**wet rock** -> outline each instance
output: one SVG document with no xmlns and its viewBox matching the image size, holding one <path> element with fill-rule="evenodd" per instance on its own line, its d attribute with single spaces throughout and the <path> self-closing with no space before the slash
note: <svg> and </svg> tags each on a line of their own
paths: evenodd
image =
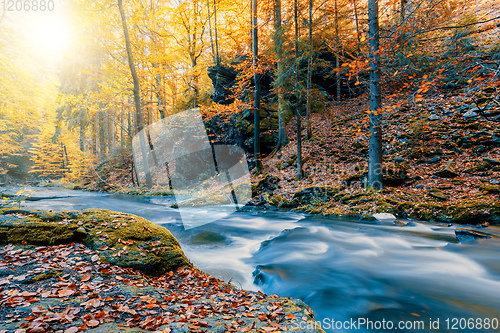
<svg viewBox="0 0 500 333">
<path fill-rule="evenodd" d="M 463 113 L 470 109 L 470 105 L 466 104 L 461 105 L 459 108 L 458 107 L 455 111 L 459 113 Z"/>
<path fill-rule="evenodd" d="M 428 119 L 428 120 L 432 121 L 441 120 L 441 117 L 437 115 L 433 114 L 429 116 Z"/>
<path fill-rule="evenodd" d="M 396 216 L 392 214 L 388 213 L 375 213 L 377 214 L 373 214 L 373 218 L 374 217 L 378 220 L 391 220 L 396 219 Z"/>
<path fill-rule="evenodd" d="M 463 114 L 463 116 L 465 119 L 473 118 L 478 116 L 478 113 L 475 112 L 471 110 L 470 110 Z"/>
<path fill-rule="evenodd" d="M 479 232 L 468 229 L 460 228 L 455 229 L 455 234 L 459 242 L 466 242 L 471 241 L 476 239 L 480 239 L 491 238 L 491 236 L 484 233 Z"/>
</svg>

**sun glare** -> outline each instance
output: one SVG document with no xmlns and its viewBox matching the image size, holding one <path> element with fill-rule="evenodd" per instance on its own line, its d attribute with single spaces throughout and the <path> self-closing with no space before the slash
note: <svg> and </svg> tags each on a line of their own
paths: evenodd
<svg viewBox="0 0 500 333">
<path fill-rule="evenodd" d="M 59 58 L 65 51 L 67 46 L 70 41 L 68 28 L 67 28 L 63 20 L 53 20 L 55 21 L 45 22 L 45 24 L 34 27 L 30 38 L 35 48 L 46 56 L 55 58 Z"/>
<path fill-rule="evenodd" d="M 32 45 L 38 54 L 51 62 L 56 62 L 60 60 L 64 54 L 70 42 L 70 35 L 69 26 L 62 17 L 56 16 L 51 19 L 42 17 L 37 20 L 30 22 L 31 28 L 27 33 L 27 39 Z"/>
<path fill-rule="evenodd" d="M 71 27 L 66 16 L 63 8 L 56 8 L 52 11 L 39 12 L 21 12 L 15 13 L 10 17 L 13 27 L 23 35 L 27 50 L 35 54 L 37 58 L 51 65 L 57 64 L 61 59 L 71 43 Z"/>
</svg>

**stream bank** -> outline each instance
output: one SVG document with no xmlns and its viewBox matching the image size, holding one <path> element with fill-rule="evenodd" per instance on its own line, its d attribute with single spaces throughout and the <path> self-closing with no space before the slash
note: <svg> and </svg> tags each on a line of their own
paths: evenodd
<svg viewBox="0 0 500 333">
<path fill-rule="evenodd" d="M 314 324 L 312 311 L 302 301 L 238 289 L 193 267 L 184 255 L 177 241 L 168 230 L 138 216 L 102 210 L 55 212 L 51 211 L 3 210 L 0 219 L 0 317 L 0 333 L 20 329 L 24 332 L 36 332 L 59 331 L 69 333 L 89 330 L 93 332 L 138 332 L 142 330 L 172 332 L 275 332 L 294 327 L 312 327 L 300 332 L 323 332 Z"/>
</svg>

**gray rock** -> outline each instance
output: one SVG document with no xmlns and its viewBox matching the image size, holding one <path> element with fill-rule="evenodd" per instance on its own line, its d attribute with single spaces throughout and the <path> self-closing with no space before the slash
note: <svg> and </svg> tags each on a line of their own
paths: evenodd
<svg viewBox="0 0 500 333">
<path fill-rule="evenodd" d="M 490 238 L 492 237 L 488 235 L 480 232 L 474 231 L 469 229 L 457 228 L 455 231 L 456 236 L 459 242 L 466 242 L 471 241 L 477 239 Z"/>
<path fill-rule="evenodd" d="M 499 185 L 500 183 L 500 181 L 499 181 L 495 179 L 494 179 L 490 181 L 490 184 L 495 185 Z"/>
<path fill-rule="evenodd" d="M 437 115 L 433 114 L 429 116 L 428 119 L 428 120 L 432 121 L 441 120 L 441 117 Z"/>
<path fill-rule="evenodd" d="M 500 161 L 498 160 L 487 158 L 482 159 L 492 165 L 500 165 Z"/>
<path fill-rule="evenodd" d="M 424 185 L 419 184 L 419 185 L 414 186 L 418 189 L 424 189 Z"/>
<path fill-rule="evenodd" d="M 464 115 L 463 113 L 463 116 L 465 119 L 471 118 L 473 118 L 479 115 L 475 112 L 470 110 L 471 111 L 467 111 Z"/>
<path fill-rule="evenodd" d="M 470 105 L 466 104 L 464 104 L 462 105 L 454 111 L 461 113 L 462 113 L 470 109 Z"/>
<path fill-rule="evenodd" d="M 394 158 L 394 163 L 404 163 L 404 161 L 405 161 L 402 157 L 398 156 Z"/>
</svg>

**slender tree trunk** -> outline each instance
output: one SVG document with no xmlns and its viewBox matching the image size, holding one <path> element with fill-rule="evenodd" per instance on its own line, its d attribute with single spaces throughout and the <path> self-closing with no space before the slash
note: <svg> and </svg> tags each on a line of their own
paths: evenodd
<svg viewBox="0 0 500 333">
<path fill-rule="evenodd" d="M 283 63 L 282 56 L 283 58 L 282 24 L 281 23 L 281 0 L 275 0 L 275 31 L 276 37 L 275 37 L 277 60 L 277 75 L 276 82 L 277 80 L 278 114 L 279 121 L 278 136 L 278 141 L 277 150 L 284 146 L 288 143 L 288 139 L 285 131 L 284 116 L 284 101 L 283 82 L 284 78 Z"/>
<path fill-rule="evenodd" d="M 79 139 L 80 151 L 85 152 L 85 128 L 86 128 L 85 124 L 83 120 L 80 120 L 79 125 Z M 83 110 L 80 110 L 80 114 L 82 111 Z"/>
<path fill-rule="evenodd" d="M 218 63 L 217 62 L 215 52 L 214 42 L 213 38 L 211 21 L 210 4 L 210 0 L 207 0 L 206 4 L 207 6 L 207 15 L 209 27 L 210 45 L 211 43 L 212 56 L 214 64 Z"/>
<path fill-rule="evenodd" d="M 128 29 L 125 14 L 123 9 L 123 5 L 122 0 L 118 0 L 118 6 L 121 18 L 122 24 L 125 40 L 128 63 L 133 80 L 133 88 L 134 102 L 136 111 L 135 128 L 137 134 L 143 129 L 142 113 L 141 106 L 140 91 L 140 87 L 138 77 L 136 72 L 131 49 Z M 152 187 L 152 180 L 148 163 L 147 156 L 147 152 L 145 140 L 143 135 L 139 135 L 141 149 L 142 151 L 142 161 L 145 173 L 146 181 L 146 185 L 148 188 Z"/>
<path fill-rule="evenodd" d="M 356 0 L 353 0 L 354 13 L 355 17 L 356 28 L 357 42 L 357 49 L 358 55 L 360 54 L 361 50 L 360 31 L 359 26 L 359 22 L 357 9 L 357 5 Z"/>
<path fill-rule="evenodd" d="M 306 140 L 309 140 L 311 137 L 311 125 L 310 116 L 312 107 L 312 97 L 311 88 L 312 74 L 313 52 L 313 43 L 312 32 L 313 10 L 313 0 L 309 0 L 309 54 L 307 74 L 307 95 L 306 118 L 306 128 L 307 126 L 306 135 Z"/>
<path fill-rule="evenodd" d="M 160 119 L 164 119 L 165 117 L 165 101 L 162 88 L 162 83 L 161 76 L 158 72 L 155 76 L 156 86 L 156 93 L 157 101 L 158 111 L 160 115 Z M 155 64 L 154 62 L 153 67 L 157 69 L 159 66 L 156 62 Z"/>
<path fill-rule="evenodd" d="M 115 126 L 115 113 L 113 110 L 113 114 L 111 118 L 111 127 L 112 145 L 112 149 L 113 151 L 116 147 L 116 143 Z"/>
<path fill-rule="evenodd" d="M 254 158 L 257 172 L 260 172 L 262 170 L 262 166 L 260 156 L 260 116 L 259 112 L 260 106 L 260 80 L 259 75 L 257 70 L 258 62 L 258 33 L 257 10 L 257 0 L 252 0 L 252 25 L 253 47 L 253 60 L 254 82 Z"/>
<path fill-rule="evenodd" d="M 219 49 L 218 44 L 218 37 L 217 18 L 217 11 L 216 0 L 214 0 L 214 25 L 215 41 L 216 59 L 216 63 L 218 68 L 220 65 Z"/>
<path fill-rule="evenodd" d="M 102 112 L 102 110 L 99 114 L 99 146 L 100 156 L 103 157 L 105 156 L 106 152 L 105 127 L 106 123 L 105 118 Z"/>
<path fill-rule="evenodd" d="M 125 145 L 124 136 L 124 125 L 125 127 L 124 120 L 124 112 L 123 103 L 121 107 L 120 122 L 120 146 L 122 149 Z"/>
<path fill-rule="evenodd" d="M 369 24 L 369 48 L 370 70 L 370 128 L 369 151 L 368 186 L 377 189 L 382 189 L 382 175 L 381 171 L 382 161 L 382 139 L 381 124 L 380 103 L 380 74 L 379 33 L 378 10 L 378 0 L 368 0 Z"/>
<path fill-rule="evenodd" d="M 301 139 L 301 123 L 300 100 L 299 77 L 299 45 L 298 41 L 299 37 L 298 14 L 298 6 L 297 1 L 299 0 L 294 0 L 294 14 L 295 36 L 295 80 L 296 102 L 296 106 L 295 110 L 296 116 L 297 154 L 297 166 L 296 175 L 299 180 L 302 178 L 302 174 Z"/>
<path fill-rule="evenodd" d="M 340 42 L 338 24 L 338 13 L 337 0 L 335 0 L 334 4 L 335 6 L 335 23 L 336 45 L 336 73 L 337 97 L 336 99 L 338 104 L 340 101 L 341 90 L 340 83 L 340 66 L 339 62 L 340 50 Z"/>
</svg>

